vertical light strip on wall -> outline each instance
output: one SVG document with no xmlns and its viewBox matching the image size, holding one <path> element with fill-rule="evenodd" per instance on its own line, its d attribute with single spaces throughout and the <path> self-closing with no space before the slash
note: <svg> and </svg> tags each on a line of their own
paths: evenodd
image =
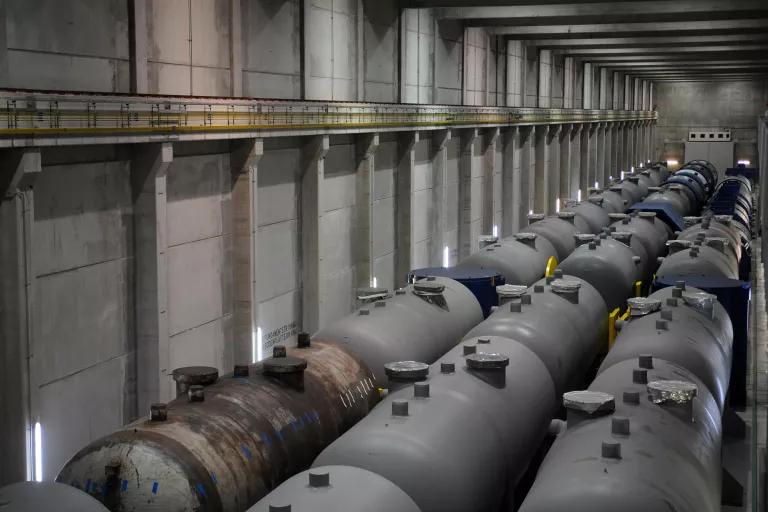
<svg viewBox="0 0 768 512">
<path fill-rule="evenodd" d="M 556 213 L 559 213 L 560 211 L 560 198 L 556 198 Z"/>
<path fill-rule="evenodd" d="M 620 174 L 620 180 L 622 180 L 623 181 L 625 176 L 625 172 L 623 171 L 621 171 Z"/>
<path fill-rule="evenodd" d="M 581 189 L 578 189 L 577 194 L 577 201 L 581 203 L 582 193 Z"/>
<path fill-rule="evenodd" d="M 597 188 L 595 189 L 599 188 L 599 183 L 600 182 L 596 181 L 594 183 L 594 188 Z"/>
<path fill-rule="evenodd" d="M 449 257 L 450 255 L 448 246 L 444 246 L 443 253 L 443 267 L 446 268 L 449 266 Z"/>
<path fill-rule="evenodd" d="M 497 225 L 493 225 L 492 228 L 492 236 L 494 237 L 498 237 L 498 227 Z"/>
<path fill-rule="evenodd" d="M 260 361 L 263 359 L 263 355 L 262 332 L 262 328 L 257 326 L 256 339 L 256 361 Z"/>
<path fill-rule="evenodd" d="M 373 277 L 371 281 L 371 286 L 374 288 L 378 287 L 377 286 L 377 278 L 375 277 Z"/>
<path fill-rule="evenodd" d="M 43 477 L 42 454 L 43 449 L 42 442 L 42 427 L 39 421 L 34 424 L 34 481 L 41 482 Z"/>
</svg>

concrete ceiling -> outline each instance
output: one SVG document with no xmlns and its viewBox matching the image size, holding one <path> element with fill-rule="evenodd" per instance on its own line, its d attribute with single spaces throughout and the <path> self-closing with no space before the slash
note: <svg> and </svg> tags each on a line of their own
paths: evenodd
<svg viewBox="0 0 768 512">
<path fill-rule="evenodd" d="M 485 27 L 491 32 L 509 39 L 523 40 L 528 47 L 553 50 L 582 62 L 593 62 L 595 66 L 653 80 L 691 79 L 702 80 L 707 78 L 732 79 L 764 78 L 768 72 L 768 0 L 593 0 L 586 2 L 568 2 L 564 0 L 404 0 L 404 6 L 414 8 L 436 8 L 438 19 L 464 22 L 465 26 Z"/>
</svg>

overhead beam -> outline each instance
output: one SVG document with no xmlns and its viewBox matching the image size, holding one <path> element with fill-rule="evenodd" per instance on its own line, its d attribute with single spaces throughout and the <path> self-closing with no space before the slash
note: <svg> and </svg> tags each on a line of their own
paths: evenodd
<svg viewBox="0 0 768 512">
<path fill-rule="evenodd" d="M 695 61 L 725 64 L 735 62 L 761 62 L 768 59 L 768 52 L 752 53 L 735 53 L 703 54 L 636 55 L 622 56 L 598 56 L 582 57 L 576 58 L 577 62 L 591 62 L 603 66 L 610 66 L 623 63 L 630 65 L 638 63 L 646 63 L 652 65 L 659 62 L 680 62 L 682 63 Z"/>
<path fill-rule="evenodd" d="M 626 70 L 627 68 L 642 69 L 667 69 L 690 68 L 692 67 L 714 69 L 723 68 L 738 68 L 761 67 L 767 64 L 768 60 L 732 61 L 679 61 L 669 60 L 667 61 L 645 62 L 640 61 L 628 63 L 607 63 L 601 66 L 619 70 Z"/>
<path fill-rule="evenodd" d="M 576 56 L 609 55 L 655 55 L 678 54 L 701 53 L 742 52 L 765 51 L 768 47 L 768 42 L 760 44 L 740 45 L 713 45 L 693 47 L 681 46 L 667 48 L 665 47 L 645 47 L 647 46 L 624 48 L 590 48 L 568 49 L 561 50 L 562 54 Z"/>
<path fill-rule="evenodd" d="M 539 25 L 523 26 L 500 26 L 492 27 L 491 31 L 498 35 L 506 35 L 519 39 L 537 39 L 570 37 L 577 38 L 588 38 L 613 37 L 620 34 L 626 36 L 648 36 L 652 34 L 679 35 L 726 34 L 744 34 L 753 31 L 761 34 L 768 26 L 768 16 L 727 20 L 693 21 L 689 20 L 669 22 L 660 21 L 654 22 L 600 23 Z"/>
<path fill-rule="evenodd" d="M 523 5 L 452 7 L 438 9 L 437 16 L 442 19 L 464 20 L 474 26 L 537 25 L 565 23 L 615 23 L 688 20 L 699 21 L 738 19 L 768 16 L 768 7 L 763 0 L 732 0 L 725 2 L 721 0 L 681 0 L 673 2 L 666 0 L 646 0 L 648 1 L 597 2 L 544 5 Z"/>
<path fill-rule="evenodd" d="M 543 48 L 559 49 L 563 47 L 571 49 L 578 48 L 596 48 L 607 47 L 612 48 L 663 47 L 672 46 L 670 47 L 721 45 L 725 44 L 732 45 L 742 43 L 747 45 L 768 40 L 768 33 L 762 34 L 737 34 L 715 35 L 685 36 L 651 36 L 629 37 L 581 38 L 547 39 L 537 39 L 526 41 L 527 45 Z"/>
</svg>

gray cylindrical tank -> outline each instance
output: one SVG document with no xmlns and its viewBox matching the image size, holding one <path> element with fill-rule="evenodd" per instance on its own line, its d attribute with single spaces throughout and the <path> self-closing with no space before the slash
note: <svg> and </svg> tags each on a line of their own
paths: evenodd
<svg viewBox="0 0 768 512">
<path fill-rule="evenodd" d="M 0 509 L 4 512 L 109 512 L 106 508 L 98 501 L 82 491 L 71 486 L 55 482 L 20 482 L 0 488 Z"/>
<path fill-rule="evenodd" d="M 734 227 L 732 222 L 728 219 L 720 218 L 720 220 L 713 218 L 702 219 L 701 217 L 685 217 L 686 228 L 678 234 L 677 239 L 682 240 L 687 240 L 694 242 L 699 239 L 714 238 L 726 238 L 728 251 L 732 254 L 737 261 L 741 258 L 741 233 Z"/>
<path fill-rule="evenodd" d="M 456 267 L 473 267 L 497 270 L 505 279 L 507 284 L 519 284 L 530 285 L 544 275 L 549 258 L 557 256 L 555 249 L 547 239 L 535 233 L 518 233 L 512 237 L 501 240 L 497 243 L 486 247 L 471 255 L 460 262 Z"/>
<path fill-rule="evenodd" d="M 609 213 L 601 206 L 602 202 L 602 198 L 590 198 L 586 201 L 576 202 L 572 202 L 566 205 L 565 211 L 571 211 L 575 213 L 577 217 L 582 219 L 586 223 L 587 229 L 585 232 L 596 234 L 600 233 L 603 227 L 609 225 Z"/>
<path fill-rule="evenodd" d="M 683 185 L 671 183 L 666 182 L 663 186 L 663 188 L 673 195 L 679 195 L 683 209 L 681 215 L 685 216 L 697 211 L 698 205 L 692 191 Z"/>
<path fill-rule="evenodd" d="M 648 257 L 655 265 L 656 259 L 666 253 L 666 244 L 668 237 L 666 228 L 662 226 L 663 222 L 657 224 L 654 212 L 639 212 L 643 215 L 638 215 L 632 216 L 624 214 L 614 214 L 610 216 L 614 223 L 610 225 L 617 231 L 630 232 L 636 240 L 643 244 Z"/>
<path fill-rule="evenodd" d="M 644 353 L 651 353 L 658 357 L 683 366 L 693 373 L 707 386 L 721 408 L 724 404 L 730 377 L 733 333 L 730 320 L 726 311 L 716 300 L 714 296 L 689 287 L 671 304 L 666 300 L 671 298 L 672 290 L 655 294 L 646 299 L 636 300 L 665 306 L 640 316 L 631 306 L 632 316 L 623 326 L 612 349 L 603 362 L 598 373 L 621 361 L 633 359 Z"/>
<path fill-rule="evenodd" d="M 627 207 L 625 200 L 622 198 L 620 193 L 613 192 L 609 190 L 605 190 L 590 188 L 590 199 L 597 198 L 601 198 L 601 204 L 599 205 L 609 213 L 623 213 Z"/>
<path fill-rule="evenodd" d="M 484 512 L 498 509 L 506 488 L 520 478 L 546 433 L 551 417 L 558 405 L 554 388 L 546 368 L 532 351 L 513 340 L 495 337 L 468 339 L 431 366 L 429 380 L 387 396 L 368 416 L 320 454 L 313 466 L 345 465 L 363 468 L 386 478 L 406 492 L 423 512 Z"/>
<path fill-rule="evenodd" d="M 631 177 L 630 175 L 623 180 L 615 184 L 614 186 L 622 189 L 629 194 L 630 205 L 640 201 L 646 196 L 647 189 L 644 194 L 639 185 L 634 178 L 630 179 Z"/>
<path fill-rule="evenodd" d="M 373 372 L 379 385 L 388 382 L 383 367 L 388 362 L 406 360 L 432 363 L 460 340 L 473 327 L 483 320 L 482 310 L 476 298 L 465 286 L 451 279 L 438 277 L 431 281 L 421 280 L 395 292 L 390 298 L 368 305 L 320 330 L 313 338 L 321 340 L 331 340 L 339 344 L 365 361 Z"/>
<path fill-rule="evenodd" d="M 640 259 L 638 276 L 638 280 L 644 281 L 650 277 L 657 266 L 656 260 L 650 258 L 644 244 L 630 231 L 623 231 L 617 230 L 610 233 L 611 238 L 622 243 L 631 249 L 634 254 Z M 609 231 L 610 227 L 605 229 Z"/>
<path fill-rule="evenodd" d="M 72 457 L 58 475 L 57 481 L 81 488 L 102 502 L 111 510 L 160 510 L 168 512 L 203 511 L 241 512 L 286 478 L 307 467 L 319 452 L 369 412 L 380 398 L 372 374 L 364 363 L 334 342 L 314 340 L 307 346 L 275 351 L 276 355 L 256 365 L 236 367 L 236 373 L 220 378 L 209 386 L 191 388 L 188 397 L 180 397 L 167 404 L 153 404 L 150 418 L 145 417 L 89 444 Z"/>
<path fill-rule="evenodd" d="M 645 192 L 645 195 L 647 195 L 650 187 L 654 187 L 660 184 L 653 178 L 649 169 L 641 169 L 636 172 L 636 176 L 638 177 L 638 183 L 642 188 Z"/>
<path fill-rule="evenodd" d="M 565 278 L 552 281 L 551 286 L 546 286 L 546 280 L 541 281 L 528 290 L 528 297 L 522 297 L 523 302 L 503 304 L 490 316 L 467 334 L 467 339 L 488 336 L 498 336 L 513 339 L 529 348 L 544 362 L 559 393 L 583 383 L 584 373 L 600 349 L 600 342 L 605 339 L 607 308 L 598 291 L 586 281 L 566 274 Z"/>
<path fill-rule="evenodd" d="M 626 299 L 632 295 L 634 283 L 639 279 L 640 273 L 639 268 L 640 260 L 627 246 L 615 240 L 595 238 L 591 242 L 584 239 L 580 240 L 581 245 L 564 261 L 558 267 L 567 275 L 576 276 L 590 283 L 601 294 L 610 312 L 617 307 L 623 307 Z"/>
<path fill-rule="evenodd" d="M 575 246 L 573 239 L 573 235 L 579 233 L 578 227 L 574 224 L 573 218 L 569 219 L 564 219 L 557 216 L 544 217 L 542 214 L 532 214 L 528 216 L 529 218 L 529 225 L 526 229 L 527 232 L 535 233 L 547 239 L 553 246 L 557 254 L 558 261 L 562 261 L 574 250 Z"/>
<path fill-rule="evenodd" d="M 720 412 L 709 390 L 688 370 L 648 353 L 641 359 L 622 361 L 600 374 L 589 388 L 598 398 L 578 396 L 569 401 L 567 430 L 558 437 L 540 468 L 535 481 L 519 512 L 616 512 L 674 511 L 679 512 L 720 512 L 721 440 Z M 612 396 L 616 408 L 612 413 L 607 403 Z"/>
<path fill-rule="evenodd" d="M 636 186 L 639 192 L 640 201 L 648 194 L 648 189 L 650 185 L 651 187 L 650 181 L 647 177 L 637 173 L 629 175 L 626 179 L 632 184 Z"/>
<path fill-rule="evenodd" d="M 620 195 L 625 205 L 625 209 L 633 204 L 637 202 L 637 197 L 639 197 L 639 191 L 636 186 L 632 186 L 630 183 L 625 181 L 626 182 L 619 182 L 612 185 L 609 189 L 609 191 Z"/>
<path fill-rule="evenodd" d="M 734 268 L 732 260 L 719 248 L 702 245 L 700 246 L 692 246 L 677 251 L 664 258 L 656 274 L 658 278 L 680 276 L 694 276 L 717 277 L 732 279 L 738 279 L 738 268 Z M 690 242 L 681 240 L 676 242 Z"/>
<path fill-rule="evenodd" d="M 338 512 L 342 511 L 359 512 L 422 512 L 412 499 L 394 484 L 381 476 L 361 468 L 346 466 L 320 466 L 300 473 L 287 480 L 251 508 L 247 512 Z"/>
</svg>

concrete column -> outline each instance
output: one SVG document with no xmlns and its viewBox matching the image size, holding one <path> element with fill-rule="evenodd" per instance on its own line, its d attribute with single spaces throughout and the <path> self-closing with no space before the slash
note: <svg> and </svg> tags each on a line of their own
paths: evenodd
<svg viewBox="0 0 768 512">
<path fill-rule="evenodd" d="M 257 264 L 258 234 L 258 164 L 263 154 L 263 139 L 246 139 L 233 143 L 232 152 L 230 156 L 232 194 L 234 262 L 234 326 L 232 356 L 235 364 L 247 364 L 256 361 L 261 349 L 256 346 L 259 321 L 259 299 L 257 282 L 258 268 Z"/>
<path fill-rule="evenodd" d="M 630 75 L 624 75 L 624 103 L 623 110 L 632 110 L 632 100 L 633 96 L 632 89 L 632 81 Z"/>
<path fill-rule="evenodd" d="M 522 221 L 525 217 L 521 215 L 521 163 L 520 132 L 518 128 L 513 126 L 502 133 L 503 154 L 502 163 L 502 218 L 499 233 L 501 237 L 508 237 L 519 231 L 522 226 Z"/>
<path fill-rule="evenodd" d="M 356 32 L 355 36 L 356 40 L 355 63 L 354 73 L 356 74 L 356 95 L 357 101 L 365 101 L 365 78 L 366 60 L 365 27 L 364 0 L 356 0 L 355 24 Z"/>
<path fill-rule="evenodd" d="M 560 139 L 561 125 L 549 125 L 549 129 L 546 137 L 549 160 L 547 167 L 547 211 L 554 213 L 557 208 L 557 200 L 560 196 Z"/>
<path fill-rule="evenodd" d="M 502 218 L 502 194 L 501 173 L 502 161 L 497 152 L 498 147 L 501 143 L 501 128 L 491 128 L 485 135 L 483 153 L 483 172 L 484 176 L 483 187 L 483 209 L 481 234 L 492 234 L 493 226 L 500 226 Z"/>
<path fill-rule="evenodd" d="M 323 260 L 325 247 L 330 241 L 322 240 L 320 236 L 325 208 L 325 185 L 324 181 L 325 159 L 330 147 L 328 134 L 311 138 L 303 149 L 302 158 L 301 204 L 302 282 L 302 330 L 313 333 L 323 326 L 324 316 L 324 301 L 327 297 L 323 276 L 324 272 Z"/>
<path fill-rule="evenodd" d="M 602 153 L 603 157 L 603 173 L 600 180 L 601 184 L 605 184 L 609 181 L 608 177 L 612 174 L 612 165 L 611 167 L 613 142 L 612 131 L 612 123 L 603 123 L 602 126 L 604 145 Z"/>
<path fill-rule="evenodd" d="M 561 125 L 559 137 L 559 167 L 558 172 L 559 190 L 558 195 L 561 199 L 561 206 L 563 206 L 562 201 L 568 198 L 576 199 L 576 195 L 571 193 L 571 162 L 572 158 L 571 151 L 571 145 L 573 125 L 569 124 Z"/>
<path fill-rule="evenodd" d="M 613 89 L 612 98 L 612 110 L 620 110 L 622 107 L 621 99 L 622 83 L 620 75 L 620 72 L 613 72 L 612 89 Z"/>
<path fill-rule="evenodd" d="M 548 141 L 549 125 L 540 125 L 535 127 L 535 134 L 534 145 L 535 158 L 533 180 L 534 197 L 533 200 L 533 209 L 535 213 L 549 213 L 548 205 L 549 189 L 550 142 Z"/>
<path fill-rule="evenodd" d="M 592 90 L 593 86 L 593 67 L 592 63 L 586 62 L 583 65 L 583 92 L 582 96 L 584 109 L 590 109 L 594 108 L 592 101 L 593 94 Z"/>
<path fill-rule="evenodd" d="M 550 108 L 551 102 L 552 80 L 552 50 L 539 50 L 539 57 L 538 98 L 538 108 Z"/>
<path fill-rule="evenodd" d="M 622 158 L 618 171 L 628 171 L 631 164 L 630 164 L 632 157 L 632 142 L 630 122 L 624 122 L 621 127 L 622 133 Z"/>
<path fill-rule="evenodd" d="M 158 401 L 168 401 L 175 397 L 169 364 L 167 233 L 167 206 L 166 177 L 168 168 L 173 159 L 173 147 L 171 143 L 137 145 L 132 156 L 131 175 L 134 205 L 135 281 L 135 304 L 137 348 L 137 367 L 138 409 L 143 413 L 149 410 L 151 403 Z"/>
<path fill-rule="evenodd" d="M 606 182 L 605 178 L 606 162 L 605 156 L 606 154 L 606 123 L 598 123 L 596 128 L 595 161 L 595 174 L 594 181 L 598 181 L 603 187 Z"/>
<path fill-rule="evenodd" d="M 370 133 L 358 135 L 356 141 L 356 216 L 355 237 L 356 287 L 363 287 L 371 286 L 374 275 L 373 262 L 373 228 L 374 224 L 372 215 L 373 209 L 374 190 L 375 155 L 379 145 L 379 133 Z"/>
<path fill-rule="evenodd" d="M 518 107 L 523 106 L 524 102 L 525 69 L 523 56 L 522 41 L 509 41 L 507 43 L 506 89 L 506 106 L 511 107 Z"/>
<path fill-rule="evenodd" d="M 599 84 L 599 109 L 606 110 L 612 108 L 609 104 L 610 95 L 609 91 L 608 74 L 608 69 L 604 67 L 600 69 Z"/>
<path fill-rule="evenodd" d="M 574 108 L 574 83 L 575 79 L 574 66 L 574 57 L 564 57 L 564 88 L 563 92 L 564 108 Z"/>
<path fill-rule="evenodd" d="M 527 216 L 535 207 L 536 155 L 535 146 L 536 130 L 531 126 L 522 126 L 518 128 L 519 132 L 518 140 L 520 155 L 520 200 L 519 205 L 520 217 L 520 222 L 522 226 L 527 226 Z"/>
<path fill-rule="evenodd" d="M 452 130 L 441 130 L 434 133 L 431 144 L 434 149 L 433 164 L 433 202 L 434 208 L 432 217 L 431 228 L 433 243 L 430 250 L 430 262 L 442 262 L 443 254 L 443 248 L 447 245 L 445 236 L 448 229 L 448 199 L 449 195 L 448 188 L 448 156 L 447 145 L 452 137 Z"/>
<path fill-rule="evenodd" d="M 30 384 L 30 363 L 33 327 L 34 297 L 34 273 L 32 269 L 32 247 L 34 220 L 34 199 L 33 186 L 42 169 L 39 149 L 4 149 L 0 155 L 0 269 L 0 329 L 0 345 L 2 349 L 0 361 L 0 433 L 0 451 L 3 455 L 3 461 L 0 465 L 0 486 L 32 478 L 27 462 L 33 452 L 31 429 L 34 410 L 30 410 L 32 390 Z"/>
<path fill-rule="evenodd" d="M 611 158 L 611 164 L 609 170 L 609 178 L 617 175 L 621 159 L 622 143 L 620 135 L 620 131 L 621 123 L 615 122 L 611 124 L 611 135 L 612 139 Z"/>
<path fill-rule="evenodd" d="M 588 169 L 589 183 L 594 184 L 595 181 L 600 181 L 598 169 L 598 141 L 599 123 L 592 123 L 590 126 L 589 139 L 590 137 L 589 152 L 589 156 L 588 154 L 589 162 Z M 601 182 L 599 186 L 604 186 Z"/>
<path fill-rule="evenodd" d="M 243 94 L 243 51 L 242 28 L 241 0 L 229 0 L 230 21 L 230 95 L 233 97 L 241 97 Z"/>
<path fill-rule="evenodd" d="M 133 2 L 129 2 L 129 22 L 131 49 L 131 61 L 130 65 L 131 85 L 131 92 L 135 94 L 149 94 L 148 59 L 148 39 L 147 0 L 133 0 Z"/>
<path fill-rule="evenodd" d="M 580 162 L 579 166 L 580 170 L 580 184 L 579 186 L 582 190 L 582 194 L 586 193 L 588 189 L 594 186 L 594 179 L 590 180 L 592 173 L 590 169 L 590 156 L 592 152 L 591 147 L 593 143 L 592 135 L 594 127 L 594 125 L 590 123 L 582 125 L 580 145 Z"/>
<path fill-rule="evenodd" d="M 642 86 L 639 78 L 634 78 L 634 87 L 633 91 L 634 93 L 633 110 L 642 110 Z"/>
<path fill-rule="evenodd" d="M 396 248 L 397 253 L 395 283 L 397 287 L 406 284 L 407 275 L 412 269 L 412 257 L 413 245 L 411 239 L 411 234 L 413 230 L 412 209 L 413 197 L 412 189 L 415 167 L 415 148 L 420 139 L 420 135 L 418 131 L 402 133 L 398 141 L 398 165 L 396 179 Z"/>
<path fill-rule="evenodd" d="M 584 124 L 574 124 L 571 130 L 570 137 L 570 145 L 569 178 L 569 197 L 578 198 L 578 190 L 582 190 L 582 198 L 586 198 L 588 194 L 587 188 L 582 188 L 581 171 L 581 137 Z"/>
<path fill-rule="evenodd" d="M 475 196 L 482 198 L 481 190 L 475 191 L 481 183 L 473 179 L 481 173 L 478 167 L 476 143 L 480 132 L 476 129 L 470 129 L 461 134 L 459 164 L 459 206 L 460 210 L 459 223 L 459 261 L 477 250 L 477 242 L 480 230 L 482 206 L 475 201 Z"/>
</svg>

